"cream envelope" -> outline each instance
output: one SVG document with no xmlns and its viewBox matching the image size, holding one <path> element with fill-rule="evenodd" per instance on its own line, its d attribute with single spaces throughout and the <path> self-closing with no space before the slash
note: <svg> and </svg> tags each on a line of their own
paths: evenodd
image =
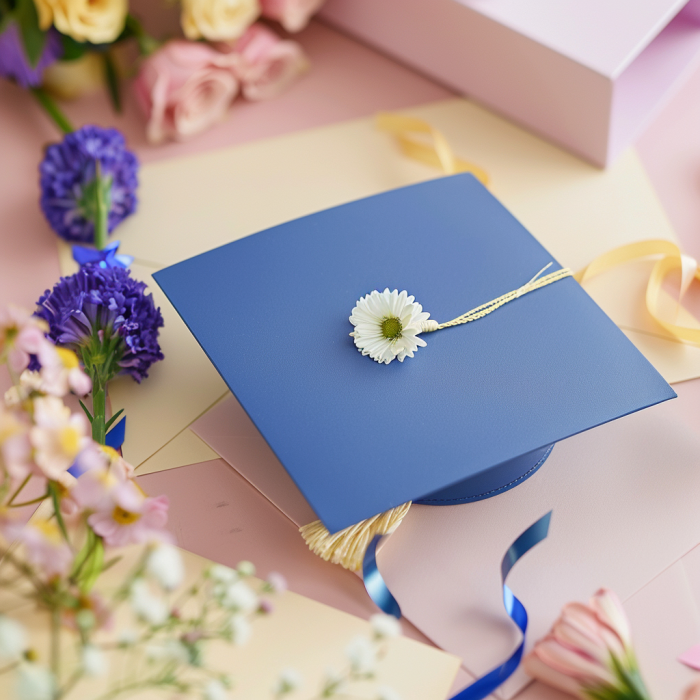
<svg viewBox="0 0 700 700">
<path fill-rule="evenodd" d="M 437 170 L 402 157 L 390 136 L 376 130 L 373 119 L 368 118 L 279 137 L 197 156 L 145 165 L 141 171 L 140 212 L 120 226 L 121 252 L 134 255 L 145 274 L 249 234 L 331 206 L 437 176 Z M 635 152 L 629 150 L 610 170 L 600 171 L 464 99 L 453 99 L 411 109 L 410 114 L 427 120 L 446 135 L 456 153 L 484 167 L 492 177 L 492 191 L 564 265 L 577 269 L 612 247 L 645 238 L 676 239 Z M 203 352 L 195 347 L 187 328 L 169 310 L 163 345 L 166 356 L 187 359 L 183 364 L 168 360 L 152 372 L 155 379 L 138 387 L 126 384 L 112 390 L 113 406 L 134 417 L 130 424 L 125 456 L 138 467 L 182 431 L 223 394 L 223 386 L 210 376 L 211 367 Z M 700 376 L 700 348 L 680 345 L 664 338 L 663 332 L 638 318 L 643 299 L 627 292 L 613 272 L 590 283 L 592 295 L 671 382 Z M 236 300 L 214 299 L 223 309 Z"/>
<path fill-rule="evenodd" d="M 230 696 L 256 700 L 272 700 L 271 688 L 281 670 L 291 667 L 301 673 L 305 683 L 298 696 L 315 698 L 327 667 L 344 668 L 344 649 L 354 637 L 372 635 L 370 624 L 358 618 L 291 592 L 273 599 L 274 613 L 254 621 L 251 642 L 240 647 L 216 641 L 205 647 L 205 662 L 208 668 L 229 674 L 235 680 L 235 690 Z M 355 692 L 358 699 L 371 697 L 379 684 L 393 687 L 405 700 L 445 700 L 459 667 L 458 658 L 403 636 L 391 641 L 386 657 L 380 662 L 376 682 L 359 684 Z M 13 617 L 29 628 L 30 638 L 41 658 L 48 658 L 49 621 L 47 617 L 26 604 L 18 609 L 16 598 L 4 590 L 2 595 L 3 609 L 13 606 Z M 96 698 L 106 692 L 105 678 L 117 681 L 125 660 L 123 651 L 107 652 L 112 672 L 103 679 L 83 682 L 68 698 Z M 103 575 L 100 591 L 112 591 L 136 561 L 140 549 L 126 551 L 125 559 Z M 182 550 L 188 581 L 193 583 L 210 561 Z M 0 698 L 14 698 L 14 673 L 0 674 Z M 123 605 L 117 616 L 115 628 L 133 627 L 128 605 Z M 128 698 L 163 698 L 162 689 L 129 693 Z M 62 655 L 66 667 L 75 659 L 72 645 L 67 645 Z M 101 641 L 110 641 L 106 632 Z"/>
</svg>

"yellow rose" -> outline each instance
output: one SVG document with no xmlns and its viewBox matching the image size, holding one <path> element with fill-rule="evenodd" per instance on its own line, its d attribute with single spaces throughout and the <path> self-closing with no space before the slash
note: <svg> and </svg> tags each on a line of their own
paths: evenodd
<svg viewBox="0 0 700 700">
<path fill-rule="evenodd" d="M 128 7 L 128 0 L 34 0 L 38 13 L 40 27 L 46 31 L 52 24 L 62 33 L 69 36 L 79 42 L 90 42 L 94 44 L 110 43 L 118 37 L 124 28 Z"/>
<path fill-rule="evenodd" d="M 225 41 L 239 38 L 252 23 L 257 19 L 261 11 L 259 0 L 182 0 L 182 11 L 181 24 L 186 37 L 193 40 L 203 38 L 212 41 Z"/>
</svg>

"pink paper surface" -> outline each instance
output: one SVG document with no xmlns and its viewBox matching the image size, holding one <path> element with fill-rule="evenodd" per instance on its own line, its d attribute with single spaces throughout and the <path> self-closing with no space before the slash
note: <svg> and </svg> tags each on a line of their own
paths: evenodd
<svg viewBox="0 0 700 700">
<path fill-rule="evenodd" d="M 199 555 L 225 565 L 234 566 L 240 561 L 247 560 L 254 562 L 259 576 L 264 577 L 272 571 L 278 571 L 286 577 L 290 590 L 365 619 L 377 612 L 358 576 L 338 566 L 325 562 L 308 550 L 295 525 L 223 460 L 211 461 L 138 477 L 138 482 L 147 493 L 167 495 L 170 501 L 169 528 L 176 536 L 178 545 Z M 403 622 L 403 633 L 425 643 L 431 643 L 409 623 Z"/>
<path fill-rule="evenodd" d="M 293 522 L 298 527 L 316 521 L 317 517 L 276 456 L 233 395 L 229 396 L 195 422 L 190 428 L 221 457 Z"/>
</svg>

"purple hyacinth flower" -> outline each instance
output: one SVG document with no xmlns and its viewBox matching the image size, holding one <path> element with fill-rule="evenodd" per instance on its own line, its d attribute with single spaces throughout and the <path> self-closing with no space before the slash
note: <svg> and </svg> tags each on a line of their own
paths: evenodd
<svg viewBox="0 0 700 700">
<path fill-rule="evenodd" d="M 18 26 L 15 21 L 10 21 L 0 36 L 0 76 L 13 80 L 24 88 L 36 87 L 41 84 L 44 70 L 63 55 L 63 47 L 58 33 L 53 29 L 48 32 L 42 52 L 35 66 L 32 66 L 26 54 Z"/>
<path fill-rule="evenodd" d="M 123 135 L 116 129 L 87 125 L 65 136 L 61 143 L 50 145 L 40 166 L 41 207 L 51 227 L 60 236 L 68 241 L 94 243 L 95 232 L 97 173 L 96 164 L 99 160 L 103 189 L 107 197 L 108 232 L 112 232 L 120 222 L 135 211 L 137 203 L 136 191 L 138 184 L 138 161 L 135 155 L 127 150 Z"/>
<path fill-rule="evenodd" d="M 164 325 L 160 309 L 155 307 L 152 296 L 146 293 L 146 284 L 132 278 L 128 269 L 87 264 L 72 276 L 61 278 L 52 290 L 47 290 L 39 300 L 35 315 L 45 320 L 49 326 L 49 336 L 57 345 L 74 350 L 82 360 L 88 373 L 98 372 L 102 382 L 106 382 L 119 373 L 128 373 L 138 382 L 147 377 L 149 366 L 164 358 L 158 342 L 159 329 Z"/>
</svg>

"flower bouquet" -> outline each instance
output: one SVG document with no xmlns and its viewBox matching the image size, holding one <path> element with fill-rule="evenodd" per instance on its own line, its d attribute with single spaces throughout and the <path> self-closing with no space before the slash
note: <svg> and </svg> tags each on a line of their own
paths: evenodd
<svg viewBox="0 0 700 700">
<path fill-rule="evenodd" d="M 258 19 L 279 22 L 288 33 L 302 30 L 323 0 L 182 0 L 179 10 L 183 38 L 173 38 L 164 42 L 150 35 L 136 16 L 130 13 L 127 0 L 1 0 L 0 5 L 0 75 L 29 90 L 64 133 L 73 131 L 54 98 L 67 99 L 105 83 L 116 111 L 121 111 L 121 77 L 135 74 L 134 93 L 147 119 L 147 136 L 154 144 L 169 139 L 184 139 L 202 131 L 221 120 L 239 94 L 250 101 L 276 97 L 308 68 L 308 61 L 298 43 L 281 37 Z M 126 66 L 118 49 L 129 42 L 137 47 L 138 61 Z"/>
</svg>

